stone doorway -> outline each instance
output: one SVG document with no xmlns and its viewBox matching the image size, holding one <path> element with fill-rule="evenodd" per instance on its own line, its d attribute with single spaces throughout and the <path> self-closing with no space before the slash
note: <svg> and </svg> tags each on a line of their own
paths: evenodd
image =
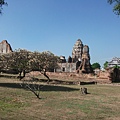
<svg viewBox="0 0 120 120">
<path fill-rule="evenodd" d="M 62 72 L 65 72 L 65 67 L 62 67 Z"/>
<path fill-rule="evenodd" d="M 80 66 L 81 62 L 82 61 L 77 61 L 76 64 L 76 70 L 78 70 Z"/>
</svg>

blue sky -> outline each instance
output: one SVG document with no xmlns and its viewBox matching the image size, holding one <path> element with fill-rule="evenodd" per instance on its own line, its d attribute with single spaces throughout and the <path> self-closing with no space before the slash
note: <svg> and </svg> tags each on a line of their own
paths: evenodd
<svg viewBox="0 0 120 120">
<path fill-rule="evenodd" d="M 34 51 L 40 51 L 40 52 L 48 50 L 58 56 L 63 55 L 67 57 L 71 55 L 73 46 L 77 39 L 81 39 L 84 44 L 89 46 L 91 59 L 91 64 L 95 62 L 99 62 L 102 66 L 105 61 L 109 61 L 114 57 L 120 57 L 120 21 L 120 17 L 114 14 L 112 10 L 112 6 L 107 3 L 107 0 L 5 0 L 8 2 L 8 6 L 4 6 L 3 13 L 0 17 L 0 41 L 4 40 L 6 39 L 11 45 L 14 50 L 20 48 L 29 50 Z"/>
</svg>

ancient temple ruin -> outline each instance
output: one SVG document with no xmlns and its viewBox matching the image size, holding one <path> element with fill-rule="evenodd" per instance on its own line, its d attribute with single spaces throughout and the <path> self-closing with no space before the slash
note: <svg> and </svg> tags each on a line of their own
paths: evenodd
<svg viewBox="0 0 120 120">
<path fill-rule="evenodd" d="M 67 61 L 66 61 L 65 57 L 63 57 L 62 58 L 61 64 L 60 62 L 59 65 L 60 69 L 56 70 L 58 71 L 61 72 L 59 71 L 64 72 L 79 72 L 88 73 L 92 72 L 90 61 L 89 47 L 87 45 L 83 45 L 82 41 L 79 39 L 78 39 L 74 45 L 73 47 L 72 54 L 72 58 L 70 55 L 69 57 Z M 63 59 L 64 58 L 64 61 Z"/>
<path fill-rule="evenodd" d="M 8 53 L 12 52 L 12 50 L 11 45 L 6 41 L 8 40 L 3 40 L 0 44 L 0 51 L 1 55 L 3 53 Z"/>
<path fill-rule="evenodd" d="M 75 62 L 79 60 L 80 61 L 81 61 L 83 50 L 83 45 L 81 40 L 79 38 L 74 45 L 73 47 L 72 54 L 72 62 Z"/>
</svg>

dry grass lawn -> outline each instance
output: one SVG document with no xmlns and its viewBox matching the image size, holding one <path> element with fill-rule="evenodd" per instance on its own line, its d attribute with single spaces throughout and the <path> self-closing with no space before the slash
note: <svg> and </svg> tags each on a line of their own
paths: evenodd
<svg viewBox="0 0 120 120">
<path fill-rule="evenodd" d="M 42 99 L 37 99 L 34 95 L 33 93 L 28 90 L 22 89 L 19 84 L 15 79 L 5 78 L 1 77 L 0 80 L 0 120 L 120 120 L 120 86 L 115 84 L 116 85 L 85 85 L 88 89 L 89 94 L 85 95 L 82 95 L 79 88 L 84 86 L 74 85 L 47 85 L 47 84 L 43 87 L 41 91 L 41 95 Z M 39 83 L 42 84 L 46 84 L 44 83 Z"/>
</svg>

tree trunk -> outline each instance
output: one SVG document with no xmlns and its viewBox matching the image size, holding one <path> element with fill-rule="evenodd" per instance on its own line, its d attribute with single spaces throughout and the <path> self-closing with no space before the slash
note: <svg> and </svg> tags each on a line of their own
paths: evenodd
<svg viewBox="0 0 120 120">
<path fill-rule="evenodd" d="M 25 77 L 26 73 L 25 69 L 24 71 L 23 69 L 23 77 Z"/>
<path fill-rule="evenodd" d="M 19 71 L 19 78 L 21 81 L 22 77 L 21 76 L 22 72 L 23 71 Z"/>
</svg>

